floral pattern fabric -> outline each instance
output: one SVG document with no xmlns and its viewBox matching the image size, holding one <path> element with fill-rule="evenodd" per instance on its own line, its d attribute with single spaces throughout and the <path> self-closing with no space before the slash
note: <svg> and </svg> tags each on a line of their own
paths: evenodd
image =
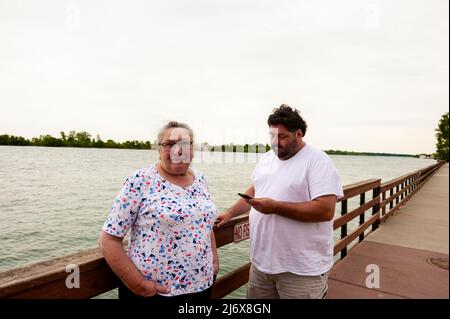
<svg viewBox="0 0 450 319">
<path fill-rule="evenodd" d="M 217 216 L 217 210 L 209 194 L 205 177 L 201 172 L 194 171 L 195 176 L 193 184 L 184 188 L 173 184 L 165 180 L 158 172 L 155 165 L 147 168 L 143 168 L 137 171 L 126 180 L 121 191 L 117 196 L 103 226 L 103 230 L 112 236 L 123 237 L 131 230 L 131 237 L 127 254 L 146 279 L 155 281 L 171 289 L 170 295 L 176 295 L 199 292 L 209 288 L 213 282 L 213 255 L 211 245 L 211 232 Z"/>
</svg>

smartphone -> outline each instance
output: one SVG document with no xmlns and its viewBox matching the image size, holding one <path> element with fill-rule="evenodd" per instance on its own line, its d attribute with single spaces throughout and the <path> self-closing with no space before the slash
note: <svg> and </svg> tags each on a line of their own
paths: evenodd
<svg viewBox="0 0 450 319">
<path fill-rule="evenodd" d="M 238 193 L 238 195 L 245 199 L 253 199 L 253 198 L 246 194 L 240 193 Z"/>
</svg>

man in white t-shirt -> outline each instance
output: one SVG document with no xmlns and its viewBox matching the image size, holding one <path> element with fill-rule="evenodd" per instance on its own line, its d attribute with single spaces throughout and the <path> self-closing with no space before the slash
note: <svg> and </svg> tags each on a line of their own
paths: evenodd
<svg viewBox="0 0 450 319">
<path fill-rule="evenodd" d="M 305 143 L 303 139 L 307 126 L 297 110 L 283 104 L 274 110 L 268 119 L 272 149 L 261 157 L 251 176 L 253 183 L 245 193 L 254 199 L 241 198 L 230 208 L 219 215 L 219 228 L 232 218 L 249 210 L 250 236 L 251 249 L 250 254 L 251 266 L 248 286 L 247 297 L 253 299 L 276 298 L 324 298 L 328 288 L 328 274 L 333 264 L 333 220 L 336 201 L 343 196 L 343 190 L 338 173 L 331 159 L 323 152 Z"/>
</svg>

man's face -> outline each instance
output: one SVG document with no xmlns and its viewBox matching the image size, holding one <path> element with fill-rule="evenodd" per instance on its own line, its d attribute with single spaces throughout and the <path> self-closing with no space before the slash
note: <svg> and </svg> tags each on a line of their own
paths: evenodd
<svg viewBox="0 0 450 319">
<path fill-rule="evenodd" d="M 283 125 L 273 125 L 269 127 L 269 130 L 271 146 L 276 155 L 282 160 L 290 158 L 292 156 L 300 149 L 302 141 L 302 136 L 301 129 L 295 132 L 291 132 L 286 129 Z"/>
</svg>

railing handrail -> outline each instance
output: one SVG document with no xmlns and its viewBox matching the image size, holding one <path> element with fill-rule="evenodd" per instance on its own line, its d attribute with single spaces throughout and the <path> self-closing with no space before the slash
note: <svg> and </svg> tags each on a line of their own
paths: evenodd
<svg viewBox="0 0 450 319">
<path fill-rule="evenodd" d="M 90 298 L 101 294 L 117 287 L 118 279 L 109 267 L 99 249 L 92 249 L 10 270 L 0 272 L 0 298 Z M 372 231 L 377 228 L 379 223 L 395 211 L 400 205 L 404 204 L 443 163 L 438 163 L 381 184 L 381 179 L 371 179 L 344 186 L 344 197 L 339 200 L 341 207 L 341 216 L 334 220 L 334 229 L 341 229 L 341 239 L 335 244 L 334 255 L 341 253 L 341 259 L 347 255 L 347 246 L 359 236 L 360 241 L 365 238 L 364 232 L 372 225 Z M 248 273 L 250 264 L 249 263 L 219 278 L 215 283 L 213 289 L 213 298 L 220 298 L 243 285 L 248 281 Z M 218 248 L 232 242 L 234 225 L 241 222 L 248 221 L 248 213 L 232 219 L 219 229 L 214 228 Z M 69 274 L 66 270 L 68 264 L 76 264 L 80 271 L 80 288 L 68 289 L 65 284 L 66 279 Z M 360 206 L 347 213 L 347 200 L 356 196 L 360 196 Z M 347 235 L 347 224 L 359 216 L 361 224 L 351 233 Z M 365 212 L 372 208 L 372 215 L 366 222 L 364 218 Z M 372 198 L 366 202 L 364 194 L 372 190 Z M 388 213 L 381 215 L 388 203 L 391 207 Z M 387 190 L 394 194 L 385 199 Z M 394 200 L 398 202 L 393 205 Z"/>
<path fill-rule="evenodd" d="M 437 163 L 424 168 L 383 183 L 380 190 L 381 196 L 381 200 L 380 204 L 381 214 L 380 220 L 383 222 L 410 199 L 435 172 L 446 162 L 441 161 Z M 389 210 L 386 212 L 386 207 L 389 203 Z M 388 198 L 386 198 L 386 192 L 390 193 Z"/>
<path fill-rule="evenodd" d="M 380 184 L 381 179 L 370 179 L 366 180 L 343 186 L 344 196 L 337 201 L 341 202 L 347 199 L 358 195 L 362 193 L 372 189 Z"/>
</svg>

